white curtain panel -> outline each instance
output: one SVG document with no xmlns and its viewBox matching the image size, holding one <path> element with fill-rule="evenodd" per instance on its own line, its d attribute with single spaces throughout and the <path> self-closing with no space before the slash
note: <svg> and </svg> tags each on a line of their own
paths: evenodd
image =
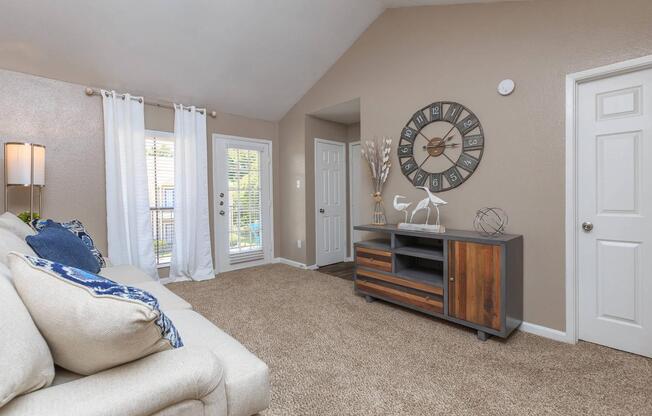
<svg viewBox="0 0 652 416">
<path fill-rule="evenodd" d="M 129 264 L 139 267 L 155 279 L 158 279 L 155 261 L 149 206 L 148 186 L 145 151 L 144 106 L 142 97 L 133 97 L 128 94 L 122 95 L 102 90 L 105 138 L 106 184 L 108 255 L 114 265 Z"/>
<path fill-rule="evenodd" d="M 188 107 L 175 104 L 175 120 L 174 124 L 175 150 L 174 240 L 171 259 L 170 276 L 173 280 L 189 279 L 196 280 L 204 280 L 214 278 L 215 274 L 213 266 L 210 236 L 208 192 L 206 119 L 205 110 L 201 113 L 194 106 Z"/>
</svg>

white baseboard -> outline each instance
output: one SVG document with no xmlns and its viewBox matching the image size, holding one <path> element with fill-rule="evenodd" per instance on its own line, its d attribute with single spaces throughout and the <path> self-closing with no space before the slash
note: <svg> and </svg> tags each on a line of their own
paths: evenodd
<svg viewBox="0 0 652 416">
<path fill-rule="evenodd" d="M 272 262 L 273 263 L 279 263 L 306 270 L 317 270 L 318 266 L 315 264 L 309 266 L 303 263 L 302 263 L 292 260 L 280 257 L 276 257 Z"/>
<path fill-rule="evenodd" d="M 568 339 L 566 332 L 561 331 L 539 325 L 526 322 L 522 322 L 519 328 L 521 331 L 557 341 L 567 343 L 575 343 Z"/>
<path fill-rule="evenodd" d="M 346 257 L 344 261 L 347 262 L 352 262 L 354 260 L 352 256 L 350 257 Z"/>
</svg>

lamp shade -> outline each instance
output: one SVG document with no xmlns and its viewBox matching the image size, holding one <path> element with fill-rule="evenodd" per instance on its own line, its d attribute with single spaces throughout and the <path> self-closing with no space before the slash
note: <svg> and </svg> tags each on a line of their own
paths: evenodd
<svg viewBox="0 0 652 416">
<path fill-rule="evenodd" d="M 31 176 L 32 170 L 32 151 L 34 164 L 33 169 L 34 175 L 33 180 L 33 184 L 39 186 L 45 185 L 45 146 L 36 144 L 26 143 L 5 143 L 5 153 L 6 185 L 21 185 L 28 186 L 32 184 Z"/>
</svg>

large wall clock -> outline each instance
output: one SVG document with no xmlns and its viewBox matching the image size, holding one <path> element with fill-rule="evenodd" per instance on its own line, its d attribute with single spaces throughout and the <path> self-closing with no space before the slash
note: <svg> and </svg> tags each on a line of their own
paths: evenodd
<svg viewBox="0 0 652 416">
<path fill-rule="evenodd" d="M 454 188 L 465 182 L 476 170 L 482 157 L 484 146 L 484 135 L 480 121 L 469 109 L 456 102 L 440 101 L 431 104 L 417 111 L 407 122 L 401 133 L 398 149 L 398 155 L 402 172 L 414 186 L 428 186 L 432 192 L 443 192 Z"/>
</svg>

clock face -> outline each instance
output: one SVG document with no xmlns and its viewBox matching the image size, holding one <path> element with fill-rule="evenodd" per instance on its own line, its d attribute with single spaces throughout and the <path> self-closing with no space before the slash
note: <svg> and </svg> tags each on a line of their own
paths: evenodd
<svg viewBox="0 0 652 416">
<path fill-rule="evenodd" d="M 402 172 L 414 186 L 427 186 L 433 192 L 443 192 L 454 188 L 465 182 L 474 172 L 480 163 L 484 146 L 484 134 L 479 120 L 470 110 L 458 103 L 446 101 L 439 101 L 431 104 L 417 111 L 407 122 L 401 133 L 398 149 L 398 155 Z"/>
</svg>

